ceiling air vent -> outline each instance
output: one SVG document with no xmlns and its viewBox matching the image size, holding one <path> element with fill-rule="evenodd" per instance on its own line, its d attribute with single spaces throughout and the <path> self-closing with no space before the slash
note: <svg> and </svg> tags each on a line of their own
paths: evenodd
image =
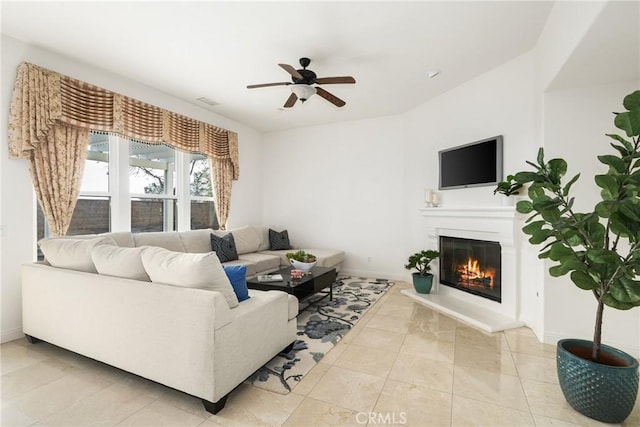
<svg viewBox="0 0 640 427">
<path fill-rule="evenodd" d="M 205 97 L 199 97 L 201 98 L 197 98 L 197 100 L 203 103 L 207 104 L 211 106 L 215 106 L 219 105 L 219 103 L 209 98 Z"/>
</svg>

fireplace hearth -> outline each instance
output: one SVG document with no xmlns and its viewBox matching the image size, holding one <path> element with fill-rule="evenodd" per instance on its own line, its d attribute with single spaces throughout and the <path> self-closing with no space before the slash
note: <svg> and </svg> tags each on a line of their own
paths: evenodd
<svg viewBox="0 0 640 427">
<path fill-rule="evenodd" d="M 444 285 L 498 302 L 502 302 L 501 281 L 501 245 L 497 242 L 446 236 L 440 235 L 440 283 Z"/>
</svg>

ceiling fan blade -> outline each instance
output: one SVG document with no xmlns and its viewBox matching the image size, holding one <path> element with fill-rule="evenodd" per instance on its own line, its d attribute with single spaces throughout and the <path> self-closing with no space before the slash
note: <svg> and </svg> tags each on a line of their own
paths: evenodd
<svg viewBox="0 0 640 427">
<path fill-rule="evenodd" d="M 278 82 L 276 83 L 270 83 L 260 84 L 248 85 L 247 87 L 248 89 L 255 88 L 267 87 L 274 86 L 286 85 L 290 85 L 293 83 L 289 82 Z"/>
<path fill-rule="evenodd" d="M 296 79 L 298 79 L 302 80 L 303 76 L 292 66 L 287 64 L 277 64 L 286 71 L 292 76 Z"/>
<path fill-rule="evenodd" d="M 334 95 L 323 89 L 319 87 L 316 87 L 316 94 L 322 97 L 338 107 L 342 107 L 347 103 Z"/>
<path fill-rule="evenodd" d="M 349 76 L 341 76 L 339 77 L 331 77 L 317 78 L 315 79 L 315 83 L 320 84 L 352 84 L 356 83 L 355 79 L 353 77 Z"/>
<path fill-rule="evenodd" d="M 291 94 L 287 100 L 284 105 L 284 108 L 289 108 L 293 107 L 298 98 L 297 99 L 297 95 L 295 93 L 291 93 Z"/>
</svg>

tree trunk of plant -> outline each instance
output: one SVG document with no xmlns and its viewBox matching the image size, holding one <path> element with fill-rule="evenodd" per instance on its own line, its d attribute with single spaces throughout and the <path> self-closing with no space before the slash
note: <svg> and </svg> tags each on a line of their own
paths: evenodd
<svg viewBox="0 0 640 427">
<path fill-rule="evenodd" d="M 604 304 L 602 300 L 598 298 L 598 304 L 596 314 L 595 328 L 594 332 L 592 354 L 592 359 L 594 362 L 598 362 L 600 356 L 601 340 L 601 333 L 602 323 Z"/>
</svg>

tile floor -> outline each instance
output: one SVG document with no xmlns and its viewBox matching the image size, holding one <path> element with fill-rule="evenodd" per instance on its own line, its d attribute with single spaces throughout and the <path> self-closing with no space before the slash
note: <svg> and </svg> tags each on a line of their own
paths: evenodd
<svg viewBox="0 0 640 427">
<path fill-rule="evenodd" d="M 554 346 L 540 344 L 529 329 L 525 328 L 490 335 L 482 333 L 420 305 L 398 292 L 411 285 L 399 281 L 304 378 L 289 395 L 279 395 L 243 384 L 230 395 L 226 408 L 215 416 L 207 413 L 197 399 L 45 343 L 30 345 L 23 339 L 0 346 L 2 402 L 0 424 L 4 426 L 161 426 L 342 426 L 406 425 L 411 426 L 588 426 L 601 424 L 574 412 L 563 399 L 556 379 Z M 640 426 L 640 402 L 624 425 Z"/>
</svg>

